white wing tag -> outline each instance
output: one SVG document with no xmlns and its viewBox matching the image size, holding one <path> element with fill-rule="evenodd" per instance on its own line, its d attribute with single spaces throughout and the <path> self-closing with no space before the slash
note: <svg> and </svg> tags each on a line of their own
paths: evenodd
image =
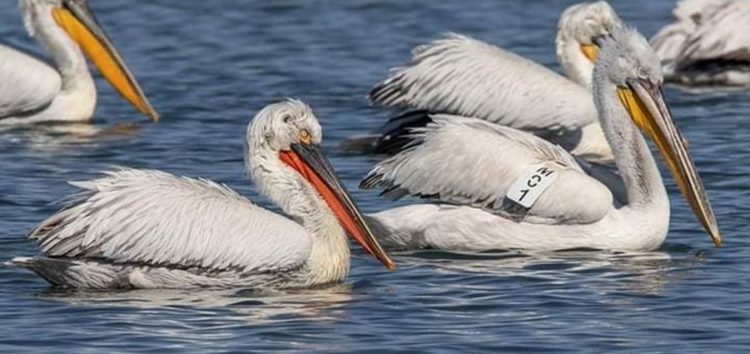
<svg viewBox="0 0 750 354">
<path fill-rule="evenodd" d="M 521 174 L 517 180 L 511 185 L 506 195 L 507 198 L 515 202 L 528 209 L 531 208 L 536 201 L 558 176 L 562 166 L 556 163 L 548 162 L 531 166 Z"/>
</svg>

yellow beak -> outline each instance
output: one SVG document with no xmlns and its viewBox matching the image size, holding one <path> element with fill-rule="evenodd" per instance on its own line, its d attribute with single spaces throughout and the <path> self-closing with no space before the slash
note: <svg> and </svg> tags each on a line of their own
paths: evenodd
<svg viewBox="0 0 750 354">
<path fill-rule="evenodd" d="M 100 26 L 84 1 L 64 0 L 63 6 L 52 10 L 53 17 L 57 23 L 79 46 L 85 54 L 94 64 L 105 78 L 121 96 L 134 106 L 137 110 L 149 117 L 154 121 L 159 121 L 159 115 L 148 101 L 139 85 L 127 67 L 124 61 Z"/>
<path fill-rule="evenodd" d="M 627 87 L 618 87 L 618 96 L 634 122 L 650 139 L 654 141 L 683 195 L 686 199 L 694 213 L 702 224 L 716 246 L 721 246 L 722 241 L 716 220 L 702 182 L 688 153 L 686 141 L 682 136 L 673 121 L 669 110 L 664 102 L 660 87 L 641 80 L 628 80 Z"/>
<path fill-rule="evenodd" d="M 586 58 L 593 63 L 594 63 L 598 54 L 599 49 L 596 45 L 592 44 L 581 44 L 580 47 L 581 51 Z"/>
</svg>

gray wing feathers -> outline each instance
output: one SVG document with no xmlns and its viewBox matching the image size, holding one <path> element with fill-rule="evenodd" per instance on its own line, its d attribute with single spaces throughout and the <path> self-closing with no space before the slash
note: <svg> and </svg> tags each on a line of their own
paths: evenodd
<svg viewBox="0 0 750 354">
<path fill-rule="evenodd" d="M 544 223 L 571 222 L 592 222 L 600 219 L 612 206 L 612 196 L 605 186 L 585 174 L 572 156 L 560 147 L 527 133 L 475 119 L 461 118 L 445 115 L 433 115 L 435 122 L 417 132 L 415 143 L 404 151 L 378 164 L 361 183 L 362 188 L 383 187 L 384 193 L 399 196 L 407 194 L 437 199 L 444 202 L 479 207 L 497 214 L 514 218 L 514 212 L 503 202 L 511 184 L 533 165 L 544 162 L 556 162 L 564 167 L 556 181 L 524 215 L 524 221 Z"/>
<path fill-rule="evenodd" d="M 67 202 L 67 206 L 52 216 L 30 233 L 30 238 L 39 243 L 43 253 L 49 256 L 81 258 L 101 258 L 117 263 L 139 263 L 156 266 L 170 266 L 182 268 L 197 268 L 209 271 L 232 270 L 246 272 L 257 272 L 297 268 L 308 258 L 312 240 L 303 228 L 289 219 L 256 206 L 229 188 L 209 181 L 178 177 L 159 171 L 123 169 L 109 172 L 100 179 L 71 183 L 82 190 Z"/>
<path fill-rule="evenodd" d="M 27 112 L 32 112 L 43 108 L 50 104 L 60 91 L 62 86 L 61 77 L 57 71 L 45 63 L 15 49 L 0 44 L 0 118 L 21 115 Z"/>
<path fill-rule="evenodd" d="M 389 78 L 375 86 L 369 93 L 369 98 L 372 103 L 389 107 L 425 109 L 435 113 L 446 113 L 473 117 L 508 126 L 538 133 L 575 130 L 588 124 L 596 122 L 597 116 L 591 95 L 588 91 L 549 69 L 502 49 L 464 36 L 449 34 L 446 38 L 415 48 L 411 62 L 408 66 L 394 69 Z"/>
</svg>

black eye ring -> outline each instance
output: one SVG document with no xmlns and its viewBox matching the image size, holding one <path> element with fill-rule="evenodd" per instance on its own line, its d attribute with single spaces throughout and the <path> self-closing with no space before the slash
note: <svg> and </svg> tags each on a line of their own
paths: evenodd
<svg viewBox="0 0 750 354">
<path fill-rule="evenodd" d="M 282 118 L 283 122 L 285 123 L 289 123 L 293 118 L 294 117 L 290 114 L 285 114 Z"/>
</svg>

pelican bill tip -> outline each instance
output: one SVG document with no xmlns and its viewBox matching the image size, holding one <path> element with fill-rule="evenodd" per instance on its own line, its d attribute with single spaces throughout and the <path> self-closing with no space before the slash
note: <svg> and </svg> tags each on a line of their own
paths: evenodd
<svg viewBox="0 0 750 354">
<path fill-rule="evenodd" d="M 706 230 L 715 246 L 715 247 L 720 248 L 723 244 L 723 240 L 716 221 L 713 217 L 713 214 L 709 222 L 704 225 Z"/>
<path fill-rule="evenodd" d="M 711 234 L 711 237 L 714 244 L 716 248 L 721 248 L 723 244 L 723 241 L 720 234 L 717 231 L 715 234 Z"/>
<path fill-rule="evenodd" d="M 388 262 L 384 262 L 385 267 L 390 271 L 394 271 L 397 269 L 397 265 L 392 260 L 388 260 Z"/>
</svg>

